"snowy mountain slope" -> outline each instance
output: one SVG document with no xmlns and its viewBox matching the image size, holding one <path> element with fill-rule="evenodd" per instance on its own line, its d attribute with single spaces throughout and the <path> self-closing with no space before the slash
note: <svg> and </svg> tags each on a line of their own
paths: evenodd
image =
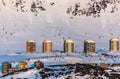
<svg viewBox="0 0 120 79">
<path fill-rule="evenodd" d="M 120 5 L 119 0 L 84 0 L 86 1 L 80 0 L 1 0 L 0 3 L 0 18 L 1 16 L 0 23 L 0 34 L 1 44 L 0 48 L 1 52 L 3 52 L 10 53 L 6 50 L 25 50 L 25 42 L 30 39 L 36 40 L 37 44 L 37 51 L 41 51 L 41 44 L 44 39 L 50 39 L 54 41 L 54 50 L 63 50 L 63 40 L 66 39 L 70 38 L 74 40 L 76 46 L 75 50 L 78 51 L 83 51 L 83 41 L 86 39 L 92 39 L 96 41 L 97 43 L 97 49 L 104 49 L 108 50 L 108 40 L 113 37 L 118 38 L 119 38 L 120 32 L 119 33 L 120 27 L 119 29 L 120 23 L 120 17 L 119 19 L 120 14 L 119 13 Z M 87 14 L 83 14 L 79 16 L 80 12 L 84 10 L 85 8 L 85 13 L 87 12 L 91 14 L 88 16 L 85 15 Z M 96 11 L 96 6 L 97 2 L 101 8 L 100 12 Z M 79 4 L 80 4 L 80 7 L 76 8 L 74 7 Z M 67 12 L 69 8 L 70 9 L 72 6 L 72 8 L 68 14 Z M 93 17 L 97 14 L 101 15 L 98 17 Z M 74 15 L 74 11 L 76 13 L 77 11 L 77 15 Z M 114 12 L 110 12 L 114 9 Z M 105 6 L 103 5 L 107 5 L 107 7 Z M 0 53 L 3 54 L 5 53 Z M 95 10 L 95 14 L 94 13 Z"/>
<path fill-rule="evenodd" d="M 73 16 L 77 16 L 80 15 L 78 16 L 84 15 L 89 16 L 100 17 L 100 13 L 102 12 L 109 13 L 113 13 L 117 11 L 119 11 L 119 5 L 120 1 L 118 0 L 90 0 L 92 1 L 89 0 L 89 3 L 88 0 L 86 4 L 85 2 L 83 3 L 82 1 L 78 1 L 78 3 L 75 3 L 73 7 L 72 5 L 67 9 L 67 13 L 70 14 L 75 15 Z"/>
</svg>

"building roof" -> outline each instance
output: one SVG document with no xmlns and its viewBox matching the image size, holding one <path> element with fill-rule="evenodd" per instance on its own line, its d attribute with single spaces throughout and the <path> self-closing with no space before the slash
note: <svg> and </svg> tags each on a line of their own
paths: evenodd
<svg viewBox="0 0 120 79">
<path fill-rule="evenodd" d="M 84 41 L 90 43 L 95 43 L 95 41 L 88 39 Z"/>
<path fill-rule="evenodd" d="M 112 39 L 110 40 L 112 41 L 119 41 L 119 39 L 114 38 Z"/>
<path fill-rule="evenodd" d="M 4 62 L 1 64 L 10 64 L 10 62 Z"/>
<path fill-rule="evenodd" d="M 68 42 L 72 42 L 73 44 L 73 40 L 69 39 L 64 41 Z"/>
<path fill-rule="evenodd" d="M 20 61 L 22 62 L 19 62 L 19 64 L 28 63 L 24 61 Z"/>
<path fill-rule="evenodd" d="M 53 42 L 50 40 L 46 40 L 43 42 Z"/>
<path fill-rule="evenodd" d="M 29 42 L 36 42 L 33 40 L 28 40 L 30 41 L 26 41 Z"/>
</svg>

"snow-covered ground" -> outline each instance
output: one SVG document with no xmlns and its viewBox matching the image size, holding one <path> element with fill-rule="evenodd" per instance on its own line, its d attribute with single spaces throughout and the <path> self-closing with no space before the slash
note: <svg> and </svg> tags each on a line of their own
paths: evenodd
<svg viewBox="0 0 120 79">
<path fill-rule="evenodd" d="M 5 79 L 10 79 L 11 78 L 16 79 L 20 78 L 25 79 L 23 78 L 34 79 L 36 78 L 36 74 L 38 73 L 38 70 L 35 70 L 33 69 L 25 72 L 20 72 L 18 75 L 16 72 L 16 74 L 5 77 L 2 78 Z M 40 77 L 39 75 L 39 79 L 43 79 Z M 0 79 L 1 79 L 1 78 L 0 77 Z"/>
<path fill-rule="evenodd" d="M 60 55 L 54 54 L 47 54 L 49 55 L 45 54 L 20 54 L 12 55 L 14 54 L 6 55 L 1 55 L 0 58 L 0 70 L 1 68 L 1 64 L 4 62 L 11 62 L 15 67 L 15 64 L 18 64 L 18 62 L 23 61 L 29 62 L 28 63 L 30 67 L 32 63 L 33 65 L 35 61 L 39 60 L 45 63 L 43 64 L 47 66 L 47 65 L 51 65 L 68 64 L 83 63 L 108 63 L 110 64 L 115 63 L 117 64 L 118 63 L 119 65 L 120 61 L 120 53 L 104 53 L 108 55 L 108 56 L 103 55 L 105 54 L 92 54 L 94 55 L 90 54 L 92 55 L 88 54 L 79 54 L 75 53 L 77 54 L 58 54 Z"/>
<path fill-rule="evenodd" d="M 94 55 L 86 54 L 61 54 L 57 55 L 53 54 L 54 55 L 40 54 L 18 54 L 14 55 L 16 54 L 13 55 L 13 54 L 1 56 L 0 57 L 2 60 L 0 62 L 0 72 L 2 69 L 2 62 L 10 62 L 12 63 L 12 67 L 16 67 L 15 68 L 18 66 L 18 62 L 22 61 L 26 61 L 28 63 L 29 67 L 30 67 L 34 66 L 34 62 L 39 60 L 43 62 L 44 62 L 44 66 L 47 68 L 49 68 L 49 65 L 60 65 L 71 64 L 82 63 L 86 64 L 87 63 L 97 63 L 95 64 L 107 63 L 112 65 L 113 64 L 120 64 L 120 55 L 119 53 L 115 53 L 113 54 L 115 55 L 110 55 L 113 53 L 105 53 L 101 54 L 92 54 Z M 20 76 L 18 75 L 22 76 L 22 74 L 26 73 L 26 75 L 25 77 L 27 77 L 27 73 L 31 78 L 30 73 L 35 73 L 38 71 L 36 70 L 32 70 L 22 73 L 16 74 L 15 77 Z M 117 69 L 117 71 L 119 67 L 115 68 L 117 67 L 113 67 L 112 69 Z M 57 67 L 58 70 L 61 67 Z M 118 56 L 116 58 L 115 54 Z M 6 76 L 5 79 L 7 78 L 8 79 Z M 104 56 L 107 55 L 109 56 Z M 10 75 L 9 77 L 11 77 Z"/>
</svg>

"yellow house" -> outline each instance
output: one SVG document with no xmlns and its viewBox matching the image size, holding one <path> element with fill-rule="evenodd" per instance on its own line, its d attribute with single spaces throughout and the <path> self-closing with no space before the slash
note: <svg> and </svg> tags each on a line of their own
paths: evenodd
<svg viewBox="0 0 120 79">
<path fill-rule="evenodd" d="M 28 64 L 26 62 L 22 61 L 23 62 L 19 62 L 18 66 L 18 70 L 23 70 L 28 69 Z"/>
</svg>

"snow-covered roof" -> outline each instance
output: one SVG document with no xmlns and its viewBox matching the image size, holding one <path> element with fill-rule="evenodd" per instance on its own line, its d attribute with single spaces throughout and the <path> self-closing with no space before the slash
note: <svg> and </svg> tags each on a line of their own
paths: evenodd
<svg viewBox="0 0 120 79">
<path fill-rule="evenodd" d="M 36 42 L 33 40 L 29 40 L 26 42 Z"/>
<path fill-rule="evenodd" d="M 112 41 L 119 41 L 119 39 L 114 38 L 112 39 L 110 40 Z"/>
<path fill-rule="evenodd" d="M 44 42 L 53 42 L 50 40 L 44 40 Z"/>
<path fill-rule="evenodd" d="M 67 42 L 72 42 L 73 44 L 73 40 L 69 39 L 64 41 Z"/>
<path fill-rule="evenodd" d="M 89 39 L 85 40 L 85 42 L 90 43 L 96 43 L 92 40 Z"/>
</svg>

